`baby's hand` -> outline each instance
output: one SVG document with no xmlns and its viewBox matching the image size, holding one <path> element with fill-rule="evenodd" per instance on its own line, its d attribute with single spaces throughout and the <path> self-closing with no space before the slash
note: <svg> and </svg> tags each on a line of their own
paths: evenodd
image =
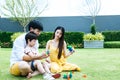
<svg viewBox="0 0 120 80">
<path fill-rule="evenodd" d="M 44 51 L 41 55 L 42 58 L 47 58 L 48 56 Z"/>
</svg>

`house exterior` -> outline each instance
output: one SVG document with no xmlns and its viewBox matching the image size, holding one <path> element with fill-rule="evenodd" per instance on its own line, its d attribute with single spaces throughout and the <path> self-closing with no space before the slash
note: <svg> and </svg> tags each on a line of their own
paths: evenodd
<svg viewBox="0 0 120 80">
<path fill-rule="evenodd" d="M 56 27 L 58 26 L 62 26 L 64 27 L 66 31 L 75 32 L 83 32 L 87 33 L 90 32 L 90 25 L 92 24 L 92 20 L 90 16 L 63 16 L 59 17 L 55 16 L 57 17 L 41 17 L 35 18 L 42 23 L 44 27 L 44 31 L 47 32 L 53 32 Z M 120 30 L 120 15 L 108 15 L 110 16 L 106 15 L 108 16 L 98 16 L 96 17 L 96 21 L 97 31 L 102 32 L 100 31 L 116 30 Z M 23 32 L 23 27 L 18 24 L 18 22 L 11 21 L 10 19 L 6 18 L 0 18 L 0 31 L 4 31 L 17 32 Z"/>
</svg>

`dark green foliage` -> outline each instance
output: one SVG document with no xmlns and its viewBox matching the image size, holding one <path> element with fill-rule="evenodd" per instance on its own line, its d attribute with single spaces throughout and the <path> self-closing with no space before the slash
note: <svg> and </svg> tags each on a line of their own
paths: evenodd
<svg viewBox="0 0 120 80">
<path fill-rule="evenodd" d="M 66 41 L 68 45 L 73 45 L 75 47 L 82 47 L 83 35 L 85 34 L 82 32 L 66 32 L 65 35 L 65 41 Z M 44 48 L 48 40 L 52 39 L 52 37 L 53 33 L 51 32 L 45 32 L 41 34 L 38 39 L 39 39 L 40 47 L 40 48 Z"/>
<path fill-rule="evenodd" d="M 105 36 L 104 42 L 105 41 L 120 41 L 120 31 L 105 31 L 101 33 Z"/>
<path fill-rule="evenodd" d="M 65 38 L 66 42 L 70 43 L 68 44 L 73 44 L 74 43 L 75 44 L 82 43 L 83 39 L 83 37 L 84 33 L 82 32 L 66 32 L 65 34 Z"/>
<path fill-rule="evenodd" d="M 91 32 L 92 34 L 96 34 L 96 26 L 97 25 L 93 24 L 91 26 Z"/>
<path fill-rule="evenodd" d="M 12 48 L 12 42 L 0 42 L 0 47 L 5 48 Z"/>
<path fill-rule="evenodd" d="M 11 39 L 11 35 L 14 33 L 10 32 L 0 32 L 0 42 L 9 42 Z"/>
<path fill-rule="evenodd" d="M 45 48 L 46 44 L 48 40 L 52 39 L 52 34 L 54 33 L 50 32 L 44 32 L 42 33 L 41 33 L 38 39 L 39 41 L 39 45 L 40 43 L 39 47 L 41 48 Z"/>
<path fill-rule="evenodd" d="M 0 46 L 4 48 L 7 48 L 12 47 L 11 36 L 13 33 L 11 32 L 0 32 Z"/>
<path fill-rule="evenodd" d="M 108 42 L 104 42 L 104 48 L 120 48 L 120 41 L 106 41 Z"/>
<path fill-rule="evenodd" d="M 67 45 L 71 45 L 75 47 L 79 48 L 83 46 L 82 41 L 83 43 L 83 37 L 84 33 L 82 32 L 66 32 L 65 35 L 65 40 L 67 43 Z"/>
<path fill-rule="evenodd" d="M 105 31 L 101 33 L 105 36 L 104 42 L 105 40 L 104 44 L 104 48 L 120 48 L 120 31 Z"/>
<path fill-rule="evenodd" d="M 82 47 L 83 37 L 84 33 L 82 32 L 66 32 L 65 35 L 65 40 L 67 43 L 67 45 L 71 45 L 75 47 Z M 0 32 L 0 46 L 3 47 L 12 47 L 12 45 L 11 36 L 14 34 L 11 32 Z M 46 44 L 48 40 L 52 39 L 52 37 L 53 33 L 51 32 L 45 32 L 41 33 L 41 34 L 38 38 L 40 45 L 39 47 L 41 48 L 45 48 Z"/>
</svg>

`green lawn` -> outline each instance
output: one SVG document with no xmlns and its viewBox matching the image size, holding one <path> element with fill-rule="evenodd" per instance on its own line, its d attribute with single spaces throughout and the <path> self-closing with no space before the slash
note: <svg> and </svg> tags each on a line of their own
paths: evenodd
<svg viewBox="0 0 120 80">
<path fill-rule="evenodd" d="M 73 55 L 68 58 L 68 62 L 70 62 L 78 65 L 82 69 L 81 72 L 75 72 L 74 71 L 73 76 L 71 80 L 119 80 L 120 78 L 120 48 L 116 49 L 76 49 L 76 51 Z M 11 49 L 9 48 L 0 48 L 0 80 L 26 80 L 26 78 L 24 77 L 18 77 L 12 76 L 9 72 L 9 62 L 11 51 Z M 43 80 L 42 77 L 42 75 L 37 75 L 39 76 L 36 76 L 30 79 L 31 80 Z M 85 74 L 87 75 L 87 78 L 83 78 L 82 75 Z M 65 80 L 63 79 L 62 78 L 62 77 L 59 79 L 56 80 Z M 63 77 L 63 73 L 64 74 L 68 72 L 64 72 L 60 74 L 62 74 Z"/>
</svg>

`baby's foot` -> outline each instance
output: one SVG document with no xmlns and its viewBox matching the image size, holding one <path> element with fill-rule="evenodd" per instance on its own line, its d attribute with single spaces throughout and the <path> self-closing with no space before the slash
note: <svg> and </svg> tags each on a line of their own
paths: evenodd
<svg viewBox="0 0 120 80">
<path fill-rule="evenodd" d="M 30 78 L 32 78 L 32 74 L 30 73 L 29 72 L 27 76 L 28 80 Z"/>
</svg>

